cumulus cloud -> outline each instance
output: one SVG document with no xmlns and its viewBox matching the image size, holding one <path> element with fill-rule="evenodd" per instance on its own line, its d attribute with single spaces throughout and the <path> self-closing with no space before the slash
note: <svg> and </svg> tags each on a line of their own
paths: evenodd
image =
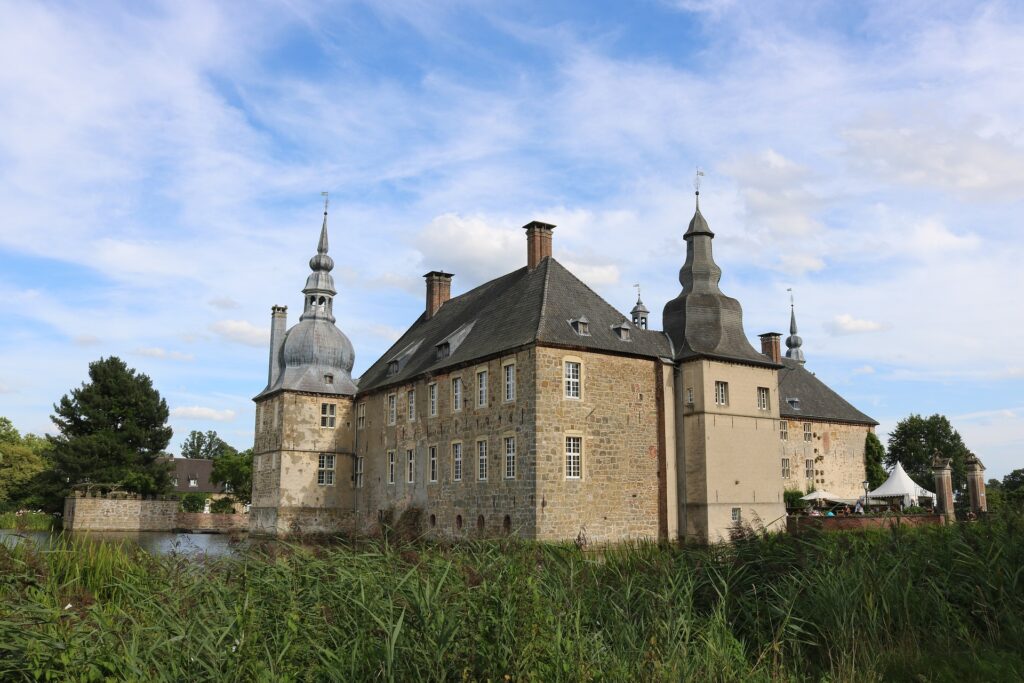
<svg viewBox="0 0 1024 683">
<path fill-rule="evenodd" d="M 170 412 L 171 417 L 186 420 L 209 420 L 221 422 L 226 422 L 234 420 L 236 416 L 235 411 L 229 409 L 219 410 L 212 408 L 200 406 L 188 406 L 172 408 Z"/>
<path fill-rule="evenodd" d="M 852 371 L 854 375 L 869 375 L 876 373 L 875 368 L 869 365 L 864 365 L 856 368 Z"/>
<path fill-rule="evenodd" d="M 211 330 L 222 338 L 226 340 L 250 346 L 259 347 L 266 346 L 269 341 L 269 330 L 255 325 L 245 320 L 222 320 L 214 323 L 210 326 Z"/>
<path fill-rule="evenodd" d="M 153 358 L 183 361 L 190 361 L 194 360 L 194 356 L 176 351 L 171 351 L 158 347 L 142 347 L 135 349 L 134 354 Z"/>
<path fill-rule="evenodd" d="M 75 345 L 84 347 L 93 346 L 99 343 L 100 341 L 99 337 L 91 334 L 81 334 L 73 337 L 73 341 Z"/>
<path fill-rule="evenodd" d="M 448 213 L 435 217 L 427 227 L 420 231 L 414 242 L 421 256 L 421 266 L 428 270 L 444 270 L 454 273 L 462 282 L 471 287 L 510 271 L 522 265 L 525 258 L 525 239 L 509 225 L 498 225 L 480 216 L 465 216 L 455 213 Z"/>
<path fill-rule="evenodd" d="M 841 314 L 835 316 L 831 321 L 826 324 L 826 329 L 835 335 L 843 335 L 876 332 L 885 328 L 881 323 L 869 320 L 856 318 L 849 314 Z"/>
<path fill-rule="evenodd" d="M 240 308 L 242 306 L 238 301 L 226 296 L 218 297 L 210 299 L 208 303 L 215 308 L 222 310 L 227 310 Z"/>
</svg>

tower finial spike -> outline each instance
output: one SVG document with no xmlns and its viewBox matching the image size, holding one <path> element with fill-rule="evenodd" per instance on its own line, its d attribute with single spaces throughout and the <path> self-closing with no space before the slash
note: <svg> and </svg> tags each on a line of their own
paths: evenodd
<svg viewBox="0 0 1024 683">
<path fill-rule="evenodd" d="M 641 300 L 641 286 L 638 282 L 632 286 L 637 290 L 637 302 L 639 303 Z"/>
<path fill-rule="evenodd" d="M 698 165 L 695 171 L 694 182 L 696 209 L 699 212 L 699 198 L 701 182 L 701 178 L 705 175 L 703 171 Z"/>
<path fill-rule="evenodd" d="M 328 212 L 329 198 L 329 191 L 322 191 L 321 194 L 324 198 L 324 215 L 326 216 Z"/>
</svg>

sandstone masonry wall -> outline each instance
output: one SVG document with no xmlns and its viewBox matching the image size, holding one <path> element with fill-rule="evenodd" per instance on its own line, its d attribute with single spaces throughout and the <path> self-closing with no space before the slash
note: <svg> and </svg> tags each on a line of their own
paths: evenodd
<svg viewBox="0 0 1024 683">
<path fill-rule="evenodd" d="M 865 441 L 868 433 L 874 430 L 869 426 L 811 420 L 800 420 L 788 419 L 787 439 L 780 438 L 782 457 L 789 459 L 790 477 L 783 479 L 786 489 L 798 489 L 808 493 L 811 489 L 826 490 L 840 497 L 854 499 L 863 495 Z M 810 440 L 805 439 L 804 423 L 809 423 Z"/>
<path fill-rule="evenodd" d="M 70 531 L 172 531 L 181 529 L 199 531 L 229 532 L 248 530 L 248 516 L 243 514 L 220 514 L 186 513 L 180 511 L 180 501 L 169 499 L 150 499 L 126 497 L 80 497 L 66 497 L 63 518 L 64 529 Z"/>
</svg>

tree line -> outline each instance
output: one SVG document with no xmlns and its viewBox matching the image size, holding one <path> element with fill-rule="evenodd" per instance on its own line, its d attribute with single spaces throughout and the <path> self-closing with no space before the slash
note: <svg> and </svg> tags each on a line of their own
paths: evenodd
<svg viewBox="0 0 1024 683">
<path fill-rule="evenodd" d="M 8 418 L 0 417 L 0 509 L 30 508 L 57 511 L 62 509 L 64 499 L 77 486 L 87 485 L 102 490 L 121 490 L 146 495 L 168 494 L 172 488 L 173 460 L 167 449 L 172 437 L 167 404 L 148 376 L 129 367 L 118 357 L 112 356 L 90 363 L 87 381 L 64 396 L 55 404 L 52 420 L 59 433 L 42 437 L 20 434 Z M 214 459 L 212 478 L 215 484 L 230 486 L 234 499 L 244 503 L 250 502 L 251 488 L 252 449 L 239 451 L 222 440 L 215 431 L 202 432 L 192 431 L 181 445 L 182 456 Z"/>
</svg>

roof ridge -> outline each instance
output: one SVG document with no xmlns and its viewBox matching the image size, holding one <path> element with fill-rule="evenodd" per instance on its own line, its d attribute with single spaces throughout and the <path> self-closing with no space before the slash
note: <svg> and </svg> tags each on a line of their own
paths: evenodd
<svg viewBox="0 0 1024 683">
<path fill-rule="evenodd" d="M 533 337 L 534 341 L 539 339 L 546 313 L 548 297 L 548 292 L 550 273 L 550 262 L 555 260 L 553 256 L 548 256 L 542 263 L 545 269 L 544 274 L 544 278 L 541 290 L 541 305 L 537 322 L 537 326 L 534 332 Z"/>
</svg>

